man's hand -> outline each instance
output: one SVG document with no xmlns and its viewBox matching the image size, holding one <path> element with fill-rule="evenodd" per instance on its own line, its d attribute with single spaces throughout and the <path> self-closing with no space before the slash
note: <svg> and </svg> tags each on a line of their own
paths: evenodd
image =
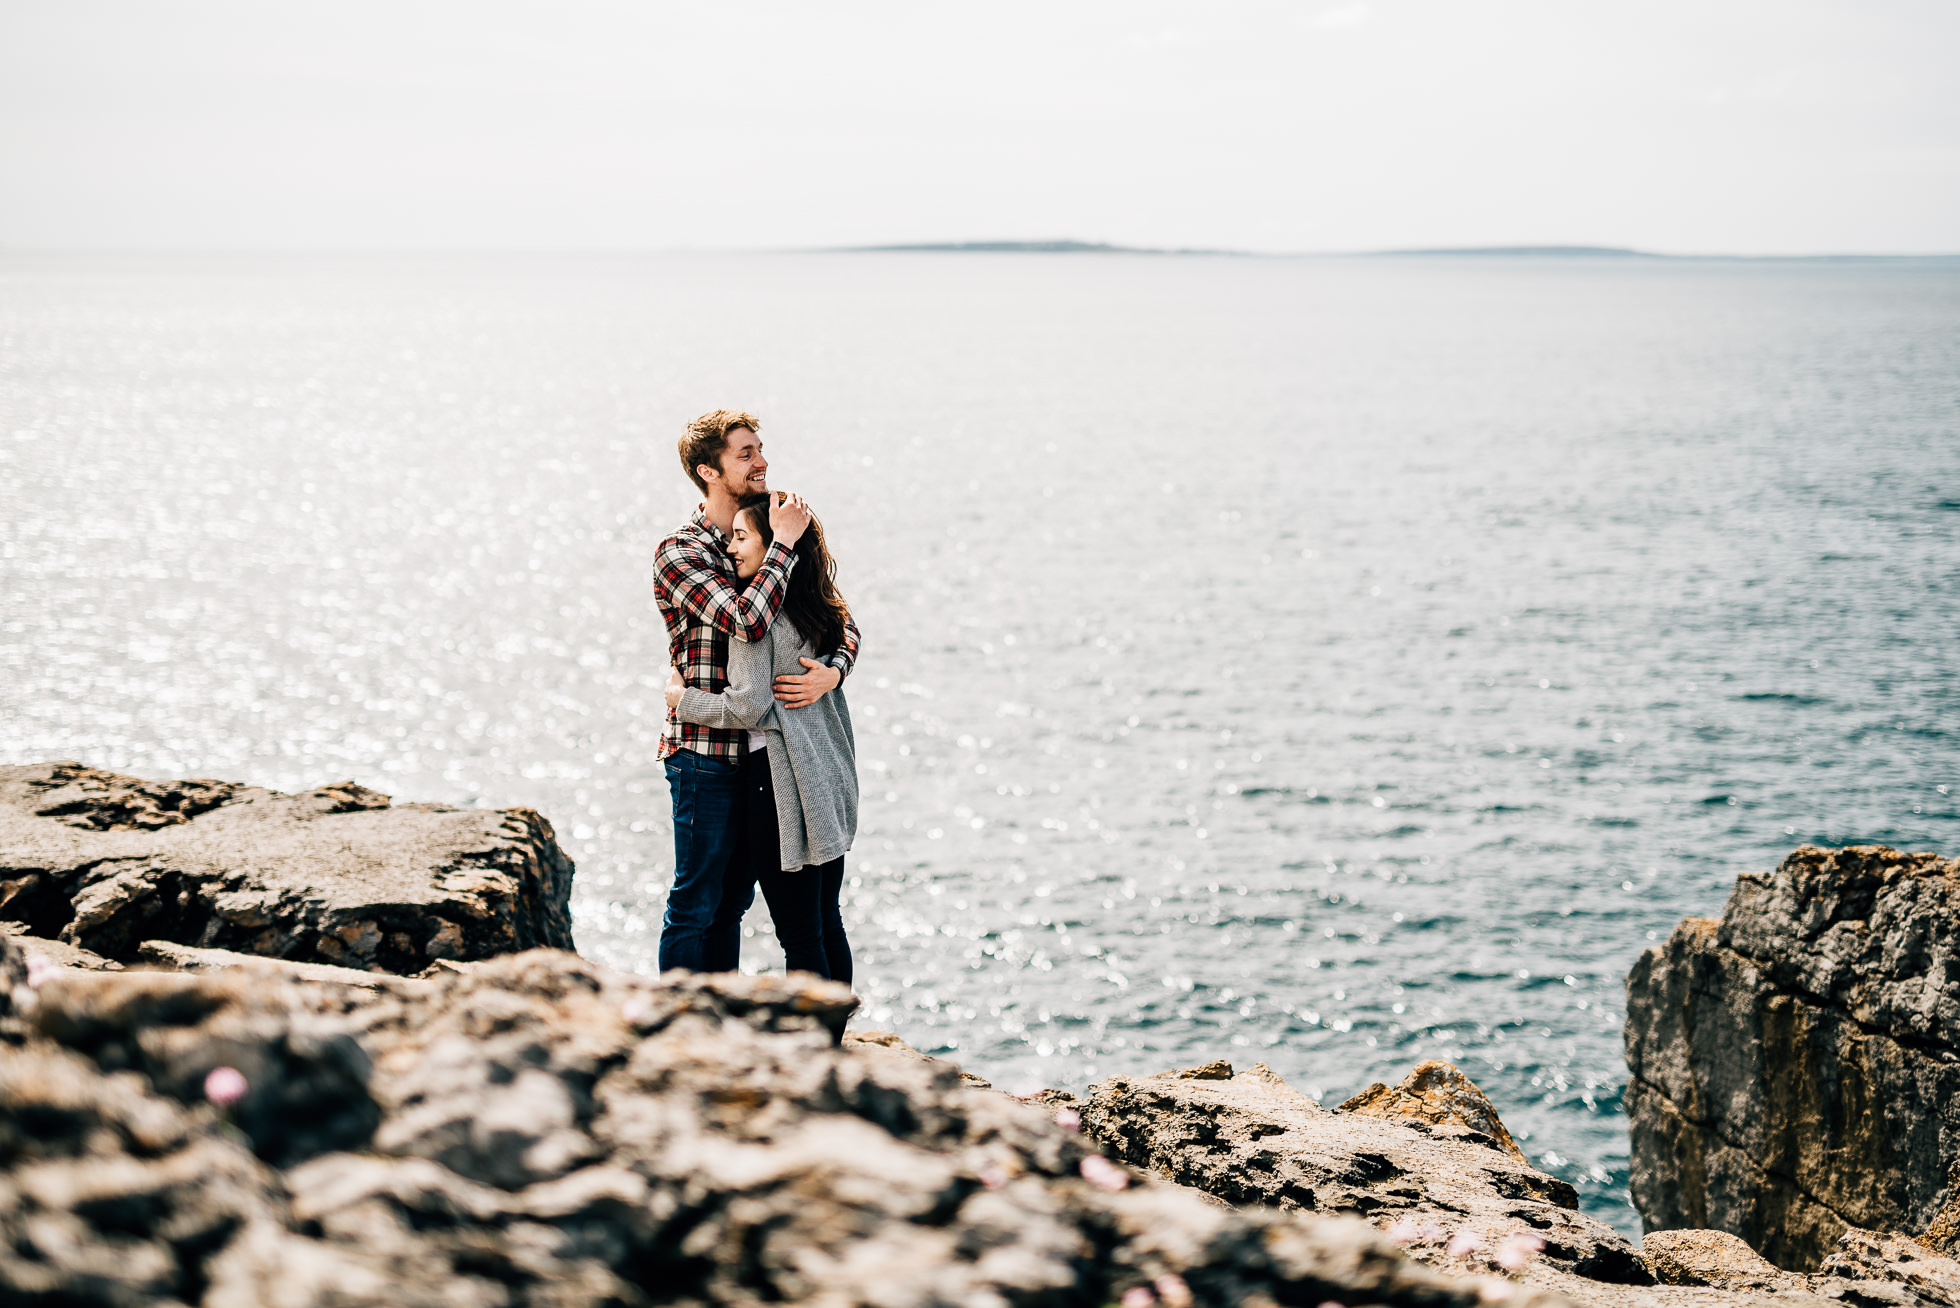
<svg viewBox="0 0 1960 1308">
<path fill-rule="evenodd" d="M 788 548 L 794 548 L 811 521 L 811 515 L 807 505 L 800 495 L 793 492 L 786 492 L 769 508 L 769 527 L 774 540 Z"/>
<path fill-rule="evenodd" d="M 664 694 L 666 706 L 671 710 L 677 707 L 682 697 L 685 687 L 684 681 L 678 668 L 670 668 L 670 676 L 665 688 Z"/>
<path fill-rule="evenodd" d="M 777 677 L 774 682 L 775 698 L 786 707 L 799 708 L 814 704 L 842 681 L 842 674 L 836 667 L 805 657 L 798 661 L 811 671 L 800 674 L 787 674 Z"/>
</svg>

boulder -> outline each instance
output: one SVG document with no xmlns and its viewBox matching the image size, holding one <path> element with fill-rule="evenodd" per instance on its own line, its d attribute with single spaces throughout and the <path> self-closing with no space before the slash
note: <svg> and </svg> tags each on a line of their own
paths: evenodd
<svg viewBox="0 0 1960 1308">
<path fill-rule="evenodd" d="M 237 967 L 199 973 L 56 973 L 29 992 L 0 1061 L 0 1301 L 49 1304 L 259 1306 L 811 1304 L 889 1308 L 1113 1303 L 1311 1305 L 1334 1302 L 1432 1308 L 1555 1307 L 1531 1287 L 1422 1267 L 1366 1223 L 1270 1210 L 1228 1211 L 1124 1169 L 1046 1111 L 965 1083 L 953 1068 L 882 1043 L 841 1044 L 853 996 L 815 978 L 630 977 L 543 949 L 473 965 L 411 986 L 372 986 Z"/>
<path fill-rule="evenodd" d="M 1523 1166 L 1529 1161 L 1506 1129 L 1494 1105 L 1466 1074 L 1443 1060 L 1425 1060 L 1394 1088 L 1378 1082 L 1341 1104 L 1338 1110 L 1407 1124 L 1424 1123 L 1429 1134 L 1455 1138 L 1501 1151 Z"/>
<path fill-rule="evenodd" d="M 123 965 L 136 962 L 148 941 L 411 975 L 443 959 L 476 960 L 538 946 L 570 948 L 569 895 L 573 870 L 544 818 L 527 809 L 477 810 L 426 804 L 393 805 L 387 796 L 347 783 L 294 795 L 218 781 L 144 781 L 69 763 L 0 768 L 0 919 Z"/>
<path fill-rule="evenodd" d="M 1726 1232 L 1707 1230 L 1678 1230 L 1645 1234 L 1639 1252 L 1641 1262 L 1660 1284 L 1672 1286 L 1704 1286 L 1734 1290 L 1786 1290 L 1803 1285 L 1803 1277 L 1775 1267 L 1740 1238 Z"/>
<path fill-rule="evenodd" d="M 1720 919 L 1689 919 L 1637 962 L 1629 977 L 1626 1035 L 1632 1198 L 1647 1231 L 1708 1227 L 1734 1233 L 1785 1270 L 1815 1270 L 1850 1229 L 1916 1235 L 1951 1250 L 1960 1159 L 1960 864 L 1929 853 L 1906 854 L 1885 847 L 1804 848 L 1792 852 L 1772 874 L 1741 876 Z"/>
</svg>

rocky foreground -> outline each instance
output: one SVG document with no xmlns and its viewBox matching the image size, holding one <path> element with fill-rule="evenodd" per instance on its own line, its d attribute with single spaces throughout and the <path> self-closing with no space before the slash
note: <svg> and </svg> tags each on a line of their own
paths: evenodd
<svg viewBox="0 0 1960 1308">
<path fill-rule="evenodd" d="M 1445 1276 L 1406 1259 L 1393 1242 L 1361 1221 L 1302 1221 L 1273 1210 L 1234 1211 L 1121 1169 L 1047 1111 L 968 1084 L 951 1065 L 837 1040 L 855 999 L 831 983 L 717 977 L 654 981 L 608 972 L 559 951 L 526 952 L 430 980 L 358 984 L 291 979 L 249 960 L 209 974 L 60 972 L 31 987 L 17 945 L 0 942 L 14 1004 L 0 1066 L 0 1298 L 14 1304 L 395 1305 L 1101 1304 L 1141 1292 L 1166 1305 L 1354 1302 L 1456 1308 L 1535 1295 L 1504 1282 Z"/>
<path fill-rule="evenodd" d="M 626 976 L 546 945 L 562 942 L 571 868 L 536 814 L 400 806 L 350 785 L 290 796 L 209 782 L 147 783 L 68 765 L 0 770 L 0 1184 L 0 1303 L 30 1305 L 391 1305 L 1073 1305 L 1358 1305 L 1664 1308 L 1775 1303 L 1960 1308 L 1960 1265 L 1914 1239 L 1846 1230 L 1819 1271 L 1790 1272 L 1717 1230 L 1651 1231 L 1638 1247 L 1576 1209 L 1571 1187 L 1528 1166 L 1489 1100 L 1458 1070 L 1436 1062 L 1328 1110 L 1266 1070 L 1220 1063 L 1020 1101 L 882 1034 L 845 1035 L 854 997 L 812 978 Z"/>
</svg>

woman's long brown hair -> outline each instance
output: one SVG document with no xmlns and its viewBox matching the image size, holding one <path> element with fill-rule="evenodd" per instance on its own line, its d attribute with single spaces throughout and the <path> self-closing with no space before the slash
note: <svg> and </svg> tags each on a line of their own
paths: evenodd
<svg viewBox="0 0 1960 1308">
<path fill-rule="evenodd" d="M 835 583 L 837 565 L 826 545 L 820 523 L 814 516 L 792 550 L 797 560 L 791 572 L 782 611 L 802 637 L 813 646 L 818 657 L 825 657 L 842 647 L 849 610 Z M 773 493 L 767 492 L 747 496 L 739 502 L 738 513 L 745 513 L 767 548 L 775 540 L 768 520 Z"/>
</svg>

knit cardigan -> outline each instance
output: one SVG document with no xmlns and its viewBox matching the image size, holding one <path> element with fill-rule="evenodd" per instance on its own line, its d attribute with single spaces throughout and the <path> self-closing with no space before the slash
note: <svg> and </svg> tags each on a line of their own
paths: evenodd
<svg viewBox="0 0 1960 1308">
<path fill-rule="evenodd" d="M 859 789 L 852 724 L 842 683 L 809 707 L 785 708 L 773 698 L 774 677 L 807 672 L 798 659 L 816 655 L 789 619 L 779 614 L 760 641 L 729 640 L 728 688 L 716 694 L 689 686 L 676 709 L 679 721 L 727 729 L 751 729 L 765 732 L 780 834 L 780 863 L 785 872 L 843 857 L 852 846 L 858 825 Z"/>
</svg>

